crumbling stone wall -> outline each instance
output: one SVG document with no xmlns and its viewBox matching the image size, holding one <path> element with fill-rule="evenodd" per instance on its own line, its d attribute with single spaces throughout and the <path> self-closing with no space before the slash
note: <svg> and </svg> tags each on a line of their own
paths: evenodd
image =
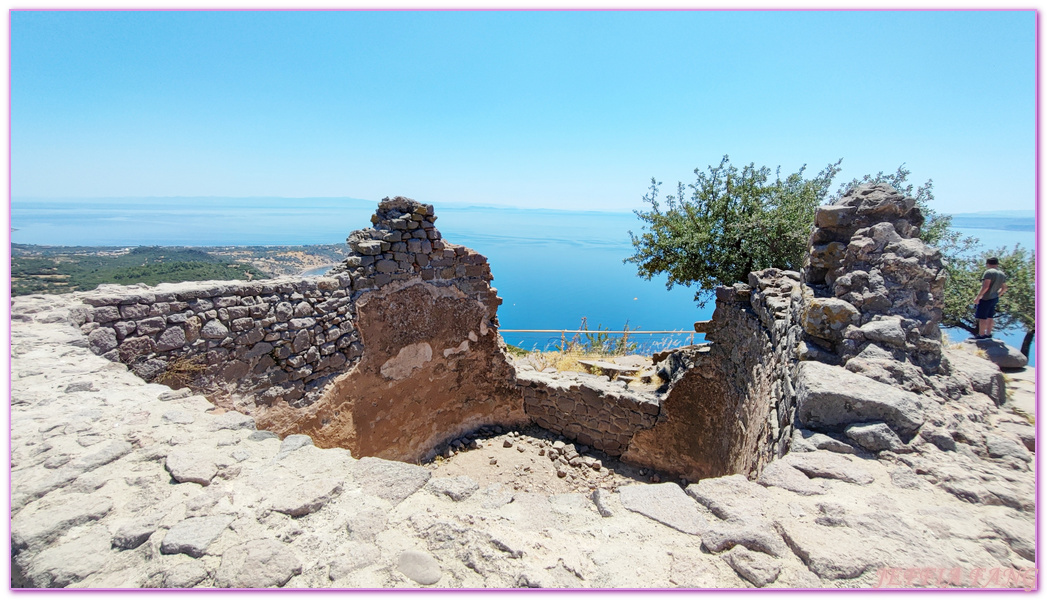
<svg viewBox="0 0 1047 600">
<path fill-rule="evenodd" d="M 798 272 L 770 269 L 750 274 L 749 283 L 716 289 L 716 308 L 705 335 L 710 344 L 680 351 L 665 359 L 672 379 L 661 405 L 661 413 L 654 428 L 636 434 L 622 459 L 682 476 L 691 480 L 740 473 L 755 477 L 766 463 L 785 453 L 792 433 L 795 413 L 795 379 L 798 360 L 794 351 L 802 333 L 799 324 L 805 292 Z"/>
<path fill-rule="evenodd" d="M 810 386 L 800 386 L 801 375 L 817 372 L 832 379 L 840 366 L 875 380 L 899 390 L 893 397 L 912 391 L 952 398 L 972 389 L 974 384 L 952 376 L 948 360 L 943 360 L 940 327 L 944 273 L 939 252 L 917 239 L 923 218 L 914 201 L 885 184 L 855 187 L 836 204 L 819 208 L 803 275 L 771 269 L 750 274 L 748 283 L 716 290 L 717 308 L 707 328 L 708 347 L 682 350 L 670 357 L 672 379 L 655 426 L 636 434 L 622 459 L 693 478 L 742 473 L 755 478 L 766 463 L 787 452 L 797 427 L 816 427 L 797 414 L 803 403 L 812 404 Z M 803 369 L 804 360 L 836 365 L 828 370 Z M 913 430 L 889 423 L 907 441 Z M 992 389 L 991 381 L 981 388 Z"/>
<path fill-rule="evenodd" d="M 540 426 L 612 455 L 619 456 L 625 452 L 636 433 L 654 426 L 660 412 L 660 399 L 652 395 L 632 392 L 604 378 L 566 373 L 553 375 L 532 371 L 517 372 L 517 382 L 522 392 L 526 415 Z"/>
<path fill-rule="evenodd" d="M 716 290 L 716 310 L 706 332 L 710 344 L 675 351 L 662 366 L 670 379 L 663 394 L 647 394 L 609 387 L 595 377 L 516 373 L 505 355 L 497 330 L 497 294 L 486 258 L 471 250 L 442 241 L 432 206 L 399 197 L 381 201 L 370 228 L 355 231 L 347 238 L 352 252 L 331 276 L 315 280 L 184 284 L 143 289 L 110 287 L 82 296 L 87 305 L 77 312 L 92 351 L 129 364 L 142 378 L 156 379 L 189 360 L 205 366 L 204 383 L 217 384 L 238 410 L 252 413 L 260 426 L 283 434 L 306 433 L 321 447 L 343 446 L 357 455 L 420 461 L 442 444 L 484 424 L 519 425 L 533 422 L 631 462 L 695 480 L 735 473 L 757 476 L 766 463 L 785 453 L 796 429 L 801 361 L 818 361 L 911 391 L 958 394 L 973 385 L 949 378 L 940 343 L 941 293 L 944 281 L 939 254 L 916 239 L 923 218 L 912 201 L 887 186 L 862 186 L 845 195 L 838 204 L 820 208 L 804 274 L 772 269 L 751 273 L 748 282 Z"/>
<path fill-rule="evenodd" d="M 108 286 L 80 296 L 87 306 L 75 311 L 93 352 L 129 365 L 142 379 L 178 382 L 178 372 L 220 404 L 252 414 L 260 427 L 282 434 L 309 433 L 317 445 L 349 447 L 356 454 L 411 460 L 423 458 L 440 441 L 487 422 L 514 424 L 527 421 L 497 334 L 497 291 L 488 284 L 492 278 L 486 259 L 472 250 L 444 242 L 436 227 L 433 206 L 398 197 L 381 201 L 371 227 L 349 235 L 350 254 L 327 278 L 252 282 L 197 282 L 151 287 Z"/>
<path fill-rule="evenodd" d="M 103 286 L 80 297 L 86 306 L 74 312 L 93 352 L 126 364 L 145 381 L 157 380 L 174 384 L 194 382 L 202 387 L 215 387 L 237 398 L 238 409 L 246 403 L 270 404 L 281 400 L 299 408 L 316 400 L 320 386 L 357 361 L 363 352 L 355 325 L 348 275 L 304 280 L 282 279 L 257 282 L 199 282 L 142 287 Z"/>
<path fill-rule="evenodd" d="M 941 323 L 945 275 L 939 250 L 926 245 L 917 237 L 924 219 L 914 199 L 903 196 L 887 184 L 858 186 L 832 205 L 819 208 L 811 241 L 811 251 L 804 271 L 805 281 L 815 293 L 804 314 L 805 345 L 803 357 L 845 367 L 850 371 L 919 392 L 932 387 L 926 376 L 937 374 L 942 358 Z"/>
<path fill-rule="evenodd" d="M 496 290 L 488 284 L 493 279 L 486 258 L 473 250 L 444 242 L 441 234 L 435 226 L 436 217 L 433 206 L 402 197 L 384 199 L 371 219 L 374 227 L 353 231 L 346 241 L 352 250 L 344 262 L 332 270 L 333 275 L 345 273 L 351 275 L 353 290 L 360 292 L 383 287 L 391 283 L 415 278 L 438 285 L 454 285 L 467 295 L 495 307 L 501 303 Z"/>
</svg>

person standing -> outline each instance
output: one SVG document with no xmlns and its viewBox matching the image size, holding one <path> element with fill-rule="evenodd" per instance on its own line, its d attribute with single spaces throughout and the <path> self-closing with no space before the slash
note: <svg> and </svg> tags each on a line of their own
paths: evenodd
<svg viewBox="0 0 1047 600">
<path fill-rule="evenodd" d="M 975 317 L 978 323 L 978 333 L 974 339 L 988 339 L 992 338 L 996 305 L 999 299 L 999 295 L 1007 291 L 1007 276 L 999 267 L 998 257 L 991 257 L 986 259 L 986 269 L 982 276 L 982 283 L 981 288 L 974 300 L 976 306 Z"/>
</svg>

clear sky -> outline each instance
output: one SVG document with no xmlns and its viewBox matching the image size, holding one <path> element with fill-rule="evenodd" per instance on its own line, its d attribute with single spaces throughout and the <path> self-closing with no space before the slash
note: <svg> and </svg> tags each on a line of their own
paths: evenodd
<svg viewBox="0 0 1047 600">
<path fill-rule="evenodd" d="M 844 169 L 838 181 L 907 164 L 915 181 L 934 180 L 939 211 L 1033 209 L 1035 188 L 1035 12 L 1002 12 L 11 12 L 11 94 L 12 194 L 15 198 L 158 196 L 345 196 L 369 199 L 398 194 L 437 204 L 451 202 L 622 211 L 638 208 L 652 175 L 669 185 L 729 154 L 735 163 L 755 162 L 791 172 L 806 163 L 814 173 L 842 156 Z"/>
</svg>

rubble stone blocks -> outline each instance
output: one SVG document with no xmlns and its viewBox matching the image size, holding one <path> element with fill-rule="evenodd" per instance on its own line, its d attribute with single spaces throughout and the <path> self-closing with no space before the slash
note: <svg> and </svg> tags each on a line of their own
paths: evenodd
<svg viewBox="0 0 1047 600">
<path fill-rule="evenodd" d="M 845 303 L 855 310 L 849 317 L 854 321 L 842 327 L 819 321 L 805 323 L 806 342 L 835 357 L 838 364 L 845 365 L 872 344 L 887 350 L 891 357 L 859 362 L 852 369 L 884 382 L 894 384 L 938 373 L 942 355 L 940 323 L 942 314 L 945 275 L 939 251 L 917 239 L 924 219 L 913 198 L 906 197 L 887 184 L 865 184 L 854 188 L 832 205 L 819 208 L 810 242 L 811 250 L 804 269 L 804 280 L 816 297 L 811 306 L 834 302 Z M 899 359 L 918 368 L 914 371 L 881 368 L 883 363 Z"/>
</svg>

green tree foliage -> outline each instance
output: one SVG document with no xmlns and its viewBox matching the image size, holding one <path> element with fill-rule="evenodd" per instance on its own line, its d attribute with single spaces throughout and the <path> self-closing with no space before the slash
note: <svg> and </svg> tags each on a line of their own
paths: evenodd
<svg viewBox="0 0 1047 600">
<path fill-rule="evenodd" d="M 1020 349 L 1027 357 L 1035 331 L 1035 256 L 1021 245 L 1015 245 L 1013 249 L 1001 248 L 955 258 L 946 265 L 949 275 L 946 285 L 943 324 L 948 327 L 959 327 L 973 334 L 977 334 L 977 322 L 974 317 L 972 302 L 981 287 L 981 277 L 985 270 L 985 259 L 991 256 L 999 257 L 1000 267 L 1007 276 L 1007 291 L 1000 296 L 995 323 L 995 329 L 1005 331 L 1021 328 L 1026 332 Z"/>
<path fill-rule="evenodd" d="M 833 179 L 840 169 L 840 160 L 810 178 L 805 177 L 806 166 L 782 179 L 780 168 L 774 173 L 767 167 L 756 168 L 753 162 L 738 169 L 725 155 L 719 165 L 695 170 L 696 180 L 691 184 L 677 183 L 677 193 L 659 200 L 659 182 L 652 178 L 649 193 L 643 197 L 652 209 L 634 212 L 646 225 L 640 236 L 630 233 L 635 254 L 626 261 L 637 265 L 639 275 L 647 279 L 661 273 L 668 274 L 667 286 L 698 284 L 695 301 L 703 307 L 715 286 L 747 280 L 748 272 L 771 267 L 799 270 L 802 265 L 816 208 L 825 200 Z"/>
<path fill-rule="evenodd" d="M 907 180 L 911 172 L 902 165 L 892 173 L 881 172 L 842 184 L 831 197 L 827 193 L 841 161 L 831 164 L 811 179 L 804 178 L 804 168 L 782 180 L 779 172 L 772 181 L 770 168 L 750 165 L 737 169 L 726 155 L 718 166 L 695 170 L 696 180 L 690 184 L 678 183 L 677 193 L 659 200 L 659 182 L 652 178 L 650 190 L 643 200 L 651 206 L 650 211 L 634 211 L 645 225 L 639 237 L 630 232 L 635 254 L 625 261 L 636 264 L 639 275 L 647 279 L 664 272 L 668 275 L 667 286 L 698 284 L 695 300 L 703 307 L 715 287 L 746 280 L 750 271 L 771 267 L 799 270 L 802 264 L 817 206 L 824 201 L 835 201 L 858 184 L 887 183 L 906 196 L 914 197 L 925 219 L 919 235 L 922 241 L 940 250 L 948 277 L 942 324 L 977 333 L 971 301 L 978 290 L 986 256 L 996 254 L 1009 278 L 1009 290 L 998 305 L 997 329 L 1005 330 L 1023 327 L 1026 333 L 1021 349 L 1027 356 L 1035 329 L 1034 306 L 1034 256 L 1018 245 L 1011 251 L 978 252 L 979 241 L 951 229 L 952 216 L 940 214 L 929 205 L 934 199 L 932 180 L 916 187 Z"/>
</svg>

